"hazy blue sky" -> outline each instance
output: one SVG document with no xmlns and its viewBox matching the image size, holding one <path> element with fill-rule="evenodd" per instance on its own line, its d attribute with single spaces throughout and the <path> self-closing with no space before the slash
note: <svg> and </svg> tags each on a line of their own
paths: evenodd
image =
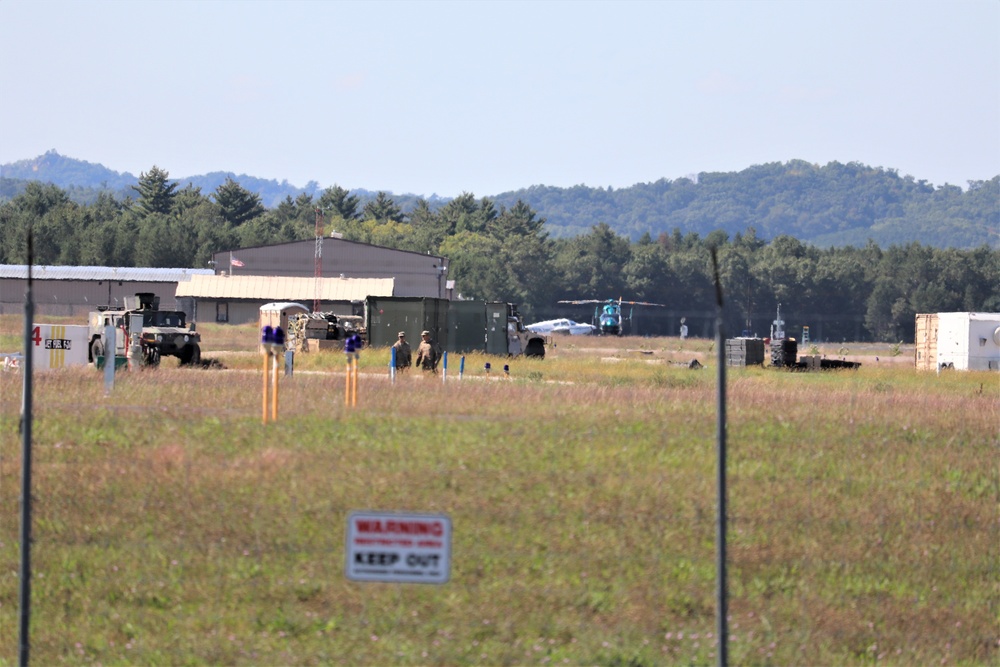
<svg viewBox="0 0 1000 667">
<path fill-rule="evenodd" d="M 820 164 L 854 161 L 892 169 L 941 186 L 1000 175 L 1000 4 L 997 0 L 907 1 L 806 0 L 610 2 L 223 2 L 117 2 L 0 0 L 0 164 L 38 156 L 48 150 L 136 174 L 156 165 L 179 177 L 226 170 L 303 185 L 308 181 L 400 193 L 485 196 L 532 185 L 621 187 L 705 171 L 738 171 L 755 164 L 801 159 Z"/>
</svg>

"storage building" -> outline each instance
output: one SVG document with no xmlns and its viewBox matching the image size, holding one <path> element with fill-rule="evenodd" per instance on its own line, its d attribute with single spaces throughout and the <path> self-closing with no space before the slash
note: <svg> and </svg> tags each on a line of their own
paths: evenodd
<svg viewBox="0 0 1000 667">
<path fill-rule="evenodd" d="M 320 276 L 324 278 L 394 278 L 394 296 L 413 297 L 451 298 L 447 276 L 447 259 L 439 256 L 395 249 L 326 236 L 319 251 Z M 310 239 L 279 244 L 237 249 L 214 253 L 213 260 L 216 273 L 238 276 L 258 275 L 283 277 L 316 278 L 317 239 Z M 282 299 L 295 300 L 299 298 L 286 295 Z"/>
<path fill-rule="evenodd" d="M 152 293 L 160 299 L 160 308 L 166 310 L 182 310 L 191 318 L 190 303 L 175 303 L 176 286 L 196 276 L 212 276 L 214 271 L 207 269 L 134 268 L 84 266 L 32 266 L 32 292 L 36 315 L 78 317 L 85 321 L 89 311 L 105 305 L 120 307 L 124 305 L 124 299 L 142 291 Z M 0 314 L 23 314 L 27 285 L 27 265 L 0 265 Z"/>
<path fill-rule="evenodd" d="M 448 261 L 444 257 L 325 237 L 318 253 L 316 239 L 214 253 L 211 265 L 215 268 L 191 269 L 47 266 L 32 266 L 33 290 L 36 314 L 84 318 L 99 305 L 123 306 L 123 299 L 144 291 L 158 296 L 161 310 L 183 310 L 190 321 L 249 322 L 258 320 L 260 305 L 272 301 L 298 301 L 312 309 L 317 297 L 327 306 L 335 301 L 342 310 L 345 303 L 364 300 L 368 296 L 395 296 L 451 299 L 454 282 L 447 280 Z M 0 265 L 0 314 L 23 314 L 28 268 L 23 265 Z M 233 279 L 231 283 L 200 283 L 198 290 L 187 284 L 193 277 L 208 278 Z M 317 294 L 316 268 L 318 254 L 322 287 Z"/>
<path fill-rule="evenodd" d="M 297 302 L 311 310 L 318 299 L 320 312 L 332 312 L 339 315 L 357 315 L 356 309 L 363 310 L 362 302 L 369 296 L 393 297 L 395 278 L 331 278 L 279 277 L 264 275 L 199 275 L 188 281 L 177 285 L 177 298 L 192 301 L 195 321 L 240 324 L 259 321 L 261 306 L 271 302 Z"/>
</svg>

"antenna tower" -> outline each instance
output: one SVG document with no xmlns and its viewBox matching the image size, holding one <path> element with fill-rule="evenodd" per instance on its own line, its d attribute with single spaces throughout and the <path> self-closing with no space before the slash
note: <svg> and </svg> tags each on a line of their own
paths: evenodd
<svg viewBox="0 0 1000 667">
<path fill-rule="evenodd" d="M 321 305 L 321 288 L 322 266 L 323 220 L 321 210 L 317 207 L 315 210 L 315 242 L 314 265 L 315 288 L 313 312 L 319 312 Z"/>
</svg>

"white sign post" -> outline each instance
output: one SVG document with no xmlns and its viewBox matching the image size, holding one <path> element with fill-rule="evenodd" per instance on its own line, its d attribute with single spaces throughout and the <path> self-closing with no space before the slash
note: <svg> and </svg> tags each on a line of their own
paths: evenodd
<svg viewBox="0 0 1000 667">
<path fill-rule="evenodd" d="M 346 575 L 348 579 L 359 581 L 406 583 L 441 584 L 448 582 L 450 574 L 451 519 L 444 515 L 405 514 L 376 512 L 353 512 L 349 515 L 347 528 Z"/>
<path fill-rule="evenodd" d="M 116 341 L 115 336 L 116 332 L 114 326 L 109 324 L 105 326 L 105 358 L 104 365 L 105 393 L 110 394 L 114 387 L 115 371 Z"/>
</svg>

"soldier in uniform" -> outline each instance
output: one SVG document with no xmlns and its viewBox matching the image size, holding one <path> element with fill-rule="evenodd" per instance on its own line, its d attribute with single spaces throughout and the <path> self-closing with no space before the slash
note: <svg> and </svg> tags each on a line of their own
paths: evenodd
<svg viewBox="0 0 1000 667">
<path fill-rule="evenodd" d="M 411 366 L 412 360 L 411 348 L 405 337 L 405 332 L 401 331 L 398 334 L 398 341 L 391 347 L 396 351 L 395 354 L 396 369 L 399 371 L 405 371 Z"/>
<path fill-rule="evenodd" d="M 437 367 L 442 355 L 441 347 L 432 339 L 429 331 L 426 330 L 421 333 L 421 342 L 418 347 L 416 361 L 416 366 L 421 368 L 422 370 L 436 372 Z"/>
</svg>

